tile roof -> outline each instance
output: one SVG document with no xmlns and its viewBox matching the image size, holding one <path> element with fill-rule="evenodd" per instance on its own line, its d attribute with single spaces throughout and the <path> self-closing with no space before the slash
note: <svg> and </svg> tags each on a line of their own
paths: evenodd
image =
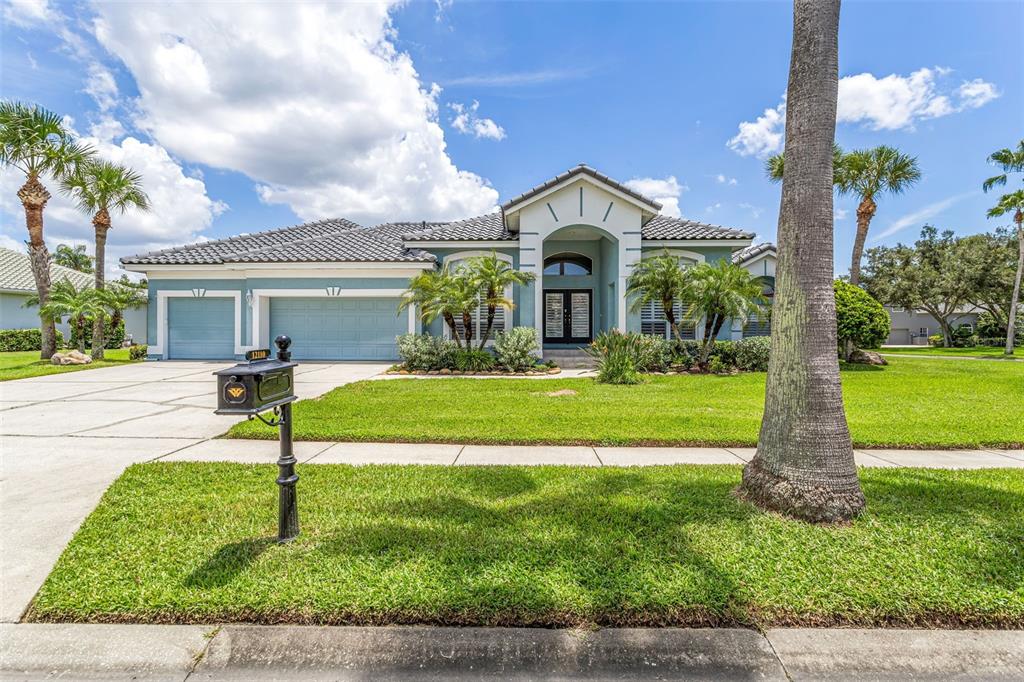
<svg viewBox="0 0 1024 682">
<path fill-rule="evenodd" d="M 734 252 L 732 256 L 732 262 L 736 264 L 741 264 L 749 261 L 758 256 L 767 252 L 776 253 L 776 246 L 772 243 L 766 242 L 749 246 Z"/>
<path fill-rule="evenodd" d="M 504 212 L 514 205 L 532 197 L 572 177 L 581 174 L 586 174 L 646 204 L 656 212 L 663 208 L 660 203 L 651 199 L 582 163 L 575 167 L 554 177 L 547 181 L 507 201 L 501 207 Z"/>
<path fill-rule="evenodd" d="M 433 262 L 436 257 L 420 249 L 405 249 L 400 242 L 373 235 L 370 229 L 360 228 L 352 230 L 280 244 L 225 257 L 224 262 L 252 263 L 309 262 Z"/>
<path fill-rule="evenodd" d="M 37 292 L 28 254 L 0 247 L 0 290 L 7 292 L 23 292 L 33 295 Z M 56 282 L 67 278 L 78 288 L 94 285 L 94 275 L 80 272 L 51 262 L 50 267 L 51 282 Z"/>
<path fill-rule="evenodd" d="M 409 242 L 422 241 L 514 241 L 518 239 L 517 235 L 509 232 L 506 228 L 502 214 L 496 211 L 495 213 L 447 223 L 432 223 L 428 229 L 405 234 L 405 241 Z"/>
<path fill-rule="evenodd" d="M 753 233 L 720 226 L 701 223 L 686 219 L 658 215 L 651 219 L 647 224 L 642 227 L 642 238 L 646 240 L 673 240 L 706 239 L 710 240 L 725 239 L 752 239 L 755 235 Z"/>
</svg>

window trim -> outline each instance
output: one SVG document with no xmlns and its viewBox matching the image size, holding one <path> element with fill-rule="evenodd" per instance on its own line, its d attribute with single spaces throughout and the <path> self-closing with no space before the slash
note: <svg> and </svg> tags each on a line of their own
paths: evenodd
<svg viewBox="0 0 1024 682">
<path fill-rule="evenodd" d="M 543 261 L 542 272 L 543 276 L 574 276 L 579 277 L 592 276 L 594 273 L 593 259 L 583 254 L 576 252 L 560 252 L 547 257 Z M 564 272 L 566 263 L 573 263 L 586 269 L 586 272 L 582 274 L 568 274 Z M 547 272 L 547 268 L 557 264 L 560 272 L 554 273 Z"/>
</svg>

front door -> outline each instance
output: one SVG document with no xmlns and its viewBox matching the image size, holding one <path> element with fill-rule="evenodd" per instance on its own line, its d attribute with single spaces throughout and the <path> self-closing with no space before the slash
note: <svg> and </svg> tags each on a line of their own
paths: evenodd
<svg viewBox="0 0 1024 682">
<path fill-rule="evenodd" d="M 544 293 L 544 343 L 589 344 L 592 339 L 592 290 L 546 289 Z"/>
</svg>

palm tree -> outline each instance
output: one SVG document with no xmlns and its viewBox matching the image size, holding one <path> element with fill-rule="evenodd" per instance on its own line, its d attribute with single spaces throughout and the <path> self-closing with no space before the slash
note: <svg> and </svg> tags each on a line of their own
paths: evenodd
<svg viewBox="0 0 1024 682">
<path fill-rule="evenodd" d="M 64 178 L 60 188 L 75 199 L 81 211 L 91 215 L 95 233 L 95 289 L 102 292 L 105 282 L 105 252 L 106 236 L 111 226 L 111 210 L 123 214 L 130 209 L 145 211 L 149 209 L 149 200 L 142 188 L 142 176 L 128 168 L 106 161 L 91 161 L 79 165 L 75 173 Z M 96 316 L 92 336 L 93 358 L 102 359 L 104 348 L 103 316 Z"/>
<path fill-rule="evenodd" d="M 665 254 L 641 260 L 636 263 L 626 283 L 625 295 L 634 299 L 631 305 L 631 311 L 635 312 L 652 302 L 660 303 L 664 312 L 665 318 L 677 340 L 683 341 L 675 313 L 675 303 L 686 297 L 689 288 L 690 278 L 689 273 L 691 269 L 681 267 L 678 257 L 671 255 L 666 248 Z"/>
<path fill-rule="evenodd" d="M 51 195 L 39 179 L 43 176 L 51 176 L 59 181 L 71 173 L 93 153 L 90 148 L 75 141 L 59 116 L 38 106 L 3 100 L 0 104 L 0 166 L 17 168 L 25 175 L 26 181 L 17 193 L 25 211 L 30 261 L 39 300 L 43 306 L 48 301 L 50 292 L 50 260 L 43 234 L 43 210 Z M 49 359 L 56 350 L 55 326 L 52 320 L 41 317 L 41 359 Z"/>
<path fill-rule="evenodd" d="M 988 217 L 996 217 L 1012 213 L 1014 222 L 1016 223 L 1019 249 L 1017 266 L 1008 315 L 1007 336 L 1004 354 L 1013 356 L 1014 352 L 1016 325 L 1016 315 L 1019 304 L 1022 276 L 1024 272 L 1024 190 L 1019 190 L 1003 195 L 997 205 L 987 212 Z"/>
<path fill-rule="evenodd" d="M 101 303 L 110 310 L 110 328 L 115 331 L 123 320 L 124 310 L 140 307 L 148 303 L 147 287 L 143 284 L 138 284 L 124 280 L 115 282 L 100 292 Z M 96 343 L 94 337 L 93 342 L 94 359 Z"/>
<path fill-rule="evenodd" d="M 106 316 L 106 311 L 101 294 L 91 287 L 76 288 L 67 278 L 53 284 L 48 301 L 40 306 L 40 315 L 52 321 L 68 316 L 75 329 L 74 335 L 77 339 L 77 347 L 80 352 L 85 352 L 87 324 L 97 318 Z M 37 304 L 38 300 L 31 300 L 30 304 Z M 95 346 L 93 351 L 95 359 Z"/>
<path fill-rule="evenodd" d="M 1003 187 L 1007 182 L 1009 173 L 1024 173 L 1024 140 L 1020 140 L 1016 149 L 1005 148 L 992 153 L 988 158 L 990 162 L 1001 167 L 1003 172 L 984 181 L 982 189 L 986 192 L 998 185 Z"/>
<path fill-rule="evenodd" d="M 740 494 L 757 505 L 811 522 L 836 522 L 853 518 L 864 508 L 865 500 L 860 487 L 844 410 L 838 364 L 836 315 L 833 288 L 833 147 L 837 112 L 839 0 L 794 0 L 793 40 L 787 98 L 785 152 L 787 168 L 783 179 L 778 231 L 778 258 L 771 335 L 772 348 L 766 385 L 765 407 L 756 455 L 744 468 Z"/>
<path fill-rule="evenodd" d="M 902 153 L 894 148 L 883 145 L 870 149 L 852 151 L 843 157 L 841 172 L 836 174 L 836 184 L 841 194 L 856 194 L 860 199 L 857 210 L 857 229 L 854 244 L 850 272 L 850 283 L 859 285 L 861 262 L 870 224 L 877 210 L 876 197 L 885 192 L 898 195 L 917 182 L 921 177 L 916 158 Z"/>
<path fill-rule="evenodd" d="M 440 269 L 425 271 L 412 278 L 399 304 L 399 313 L 411 305 L 415 305 L 421 319 L 427 325 L 440 317 L 448 327 L 453 339 L 462 347 L 463 338 L 458 328 L 457 318 L 462 320 L 466 334 L 465 347 L 470 349 L 473 333 L 472 314 L 477 304 L 477 293 L 464 277 L 454 272 L 445 264 Z"/>
<path fill-rule="evenodd" d="M 783 178 L 784 168 L 784 152 L 770 156 L 765 162 L 765 172 L 768 178 L 773 182 L 781 182 Z M 833 166 L 835 178 L 835 184 L 839 185 L 839 180 L 838 176 L 841 172 L 844 153 L 841 147 L 837 144 L 833 144 Z"/>
<path fill-rule="evenodd" d="M 498 258 L 493 251 L 491 255 L 474 257 L 465 261 L 465 272 L 476 291 L 480 292 L 481 300 L 487 307 L 487 317 L 486 326 L 480 337 L 479 348 L 483 349 L 490 336 L 498 307 L 511 312 L 515 304 L 505 296 L 505 291 L 515 285 L 526 285 L 535 279 L 535 274 L 516 270 L 507 262 Z"/>
<path fill-rule="evenodd" d="M 763 291 L 767 282 L 766 278 L 753 275 L 744 268 L 724 258 L 712 264 L 702 263 L 692 269 L 686 301 L 689 305 L 686 317 L 695 321 L 701 317 L 705 320 L 701 351 L 698 365 L 706 370 L 711 350 L 718 335 L 725 322 L 732 319 L 748 319 L 752 314 L 761 315 L 762 307 L 768 303 Z"/>
<path fill-rule="evenodd" d="M 59 244 L 56 249 L 52 259 L 55 264 L 85 273 L 93 273 L 93 260 L 86 252 L 86 248 L 83 244 L 72 247 L 65 244 Z"/>
</svg>

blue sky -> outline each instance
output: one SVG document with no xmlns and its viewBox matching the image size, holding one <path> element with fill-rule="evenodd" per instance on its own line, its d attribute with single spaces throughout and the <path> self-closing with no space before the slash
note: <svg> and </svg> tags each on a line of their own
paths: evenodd
<svg viewBox="0 0 1024 682">
<path fill-rule="evenodd" d="M 319 217 L 343 216 L 368 224 L 390 219 L 435 219 L 473 216 L 582 161 L 652 194 L 687 218 L 756 231 L 761 239 L 773 240 L 780 188 L 764 179 L 762 158 L 780 143 L 790 43 L 791 9 L 788 3 L 527 3 L 415 2 L 397 5 L 251 5 L 241 12 L 213 4 L 55 4 L 28 0 L 4 4 L 2 97 L 39 103 L 72 119 L 74 128 L 104 155 L 140 169 L 154 198 L 154 213 L 117 219 L 109 248 L 114 256 L 177 243 L 277 227 Z M 907 194 L 881 198 L 868 246 L 912 240 L 926 221 L 964 234 L 993 228 L 983 214 L 994 198 L 980 192 L 988 152 L 1020 140 L 1024 121 L 1024 64 L 1014 52 L 1024 15 L 1024 3 L 844 3 L 840 33 L 840 118 L 836 140 L 847 149 L 887 143 L 918 157 L 924 179 Z M 58 196 L 47 213 L 51 241 L 88 241 L 90 224 Z M 0 242 L 20 243 L 24 229 L 14 194 L 18 178 L 2 177 Z M 839 198 L 836 228 L 837 272 L 846 269 L 852 240 L 854 200 Z"/>
</svg>

